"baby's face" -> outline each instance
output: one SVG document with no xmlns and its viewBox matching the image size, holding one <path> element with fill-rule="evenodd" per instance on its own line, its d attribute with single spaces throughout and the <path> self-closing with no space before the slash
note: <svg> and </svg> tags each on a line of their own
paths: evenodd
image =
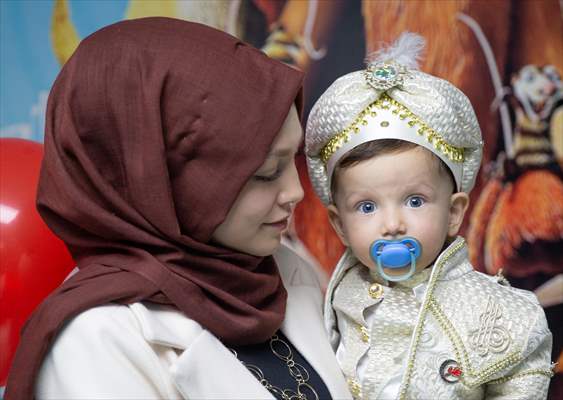
<svg viewBox="0 0 563 400">
<path fill-rule="evenodd" d="M 337 186 L 334 198 L 336 204 L 329 207 L 329 213 L 334 227 L 344 244 L 348 246 L 362 263 L 371 269 L 375 269 L 375 264 L 369 256 L 370 245 L 376 240 L 382 239 L 393 240 L 408 236 L 416 238 L 422 246 L 422 252 L 417 262 L 417 272 L 432 264 L 440 252 L 448 236 L 452 237 L 456 235 L 462 222 L 468 199 L 465 193 L 452 194 L 453 190 L 449 177 L 439 170 L 438 164 L 431 153 L 422 146 L 397 153 L 384 154 L 343 169 L 338 172 Z M 407 267 L 396 270 L 384 269 L 388 275 L 404 275 L 407 271 Z"/>
</svg>

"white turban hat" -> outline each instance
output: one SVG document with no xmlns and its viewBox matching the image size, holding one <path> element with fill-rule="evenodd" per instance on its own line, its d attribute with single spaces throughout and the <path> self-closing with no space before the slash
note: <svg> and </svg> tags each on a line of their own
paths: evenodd
<svg viewBox="0 0 563 400">
<path fill-rule="evenodd" d="M 369 63 L 367 69 L 350 73 L 339 78 L 326 90 L 312 108 L 306 127 L 305 148 L 309 175 L 316 193 L 325 205 L 332 203 L 330 189 L 332 174 L 340 159 L 358 145 L 378 139 L 400 139 L 423 146 L 441 159 L 451 170 L 458 190 L 469 193 L 474 185 L 481 161 L 483 144 L 480 128 L 470 101 L 461 91 L 447 81 L 417 70 L 417 58 L 424 45 L 424 39 L 418 35 L 406 32 L 389 48 L 380 50 L 373 61 Z"/>
</svg>

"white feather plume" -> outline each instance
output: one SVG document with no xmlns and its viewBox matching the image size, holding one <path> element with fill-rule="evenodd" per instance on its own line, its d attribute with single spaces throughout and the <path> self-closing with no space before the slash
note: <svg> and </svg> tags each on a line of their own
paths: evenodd
<svg viewBox="0 0 563 400">
<path fill-rule="evenodd" d="M 422 52 L 424 49 L 426 41 L 421 35 L 410 32 L 403 32 L 394 43 L 386 46 L 384 45 L 378 50 L 370 54 L 366 58 L 366 62 L 370 64 L 376 64 L 374 63 L 394 61 L 410 69 L 418 69 L 418 62 L 422 57 Z"/>
</svg>

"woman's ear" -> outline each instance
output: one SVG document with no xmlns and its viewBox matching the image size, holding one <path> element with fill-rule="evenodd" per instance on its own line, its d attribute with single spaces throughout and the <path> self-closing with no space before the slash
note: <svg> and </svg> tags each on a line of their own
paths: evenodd
<svg viewBox="0 0 563 400">
<path fill-rule="evenodd" d="M 329 220 L 333 228 L 343 244 L 348 247 L 348 243 L 344 234 L 344 232 L 341 218 L 340 217 L 339 212 L 337 208 L 334 204 L 330 204 L 327 208 L 328 212 Z"/>
<path fill-rule="evenodd" d="M 465 214 L 469 205 L 469 197 L 467 193 L 463 192 L 459 192 L 452 194 L 450 202 L 449 222 L 448 229 L 448 237 L 455 237 L 457 234 L 463 222 Z"/>
</svg>

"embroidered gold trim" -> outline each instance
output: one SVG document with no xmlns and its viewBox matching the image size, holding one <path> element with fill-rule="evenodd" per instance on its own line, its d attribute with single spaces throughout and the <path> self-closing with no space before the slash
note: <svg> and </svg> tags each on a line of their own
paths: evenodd
<svg viewBox="0 0 563 400">
<path fill-rule="evenodd" d="M 519 373 L 494 380 L 488 382 L 488 384 L 501 384 L 511 380 L 523 377 L 534 375 L 543 375 L 549 377 L 547 378 L 551 378 L 554 376 L 554 372 L 550 370 L 544 369 L 534 369 L 520 373 Z"/>
<path fill-rule="evenodd" d="M 326 164 L 332 155 L 346 143 L 350 140 L 351 135 L 359 133 L 360 125 L 368 125 L 367 116 L 376 117 L 378 109 L 392 110 L 393 114 L 398 115 L 399 119 L 403 120 L 407 119 L 407 124 L 411 127 L 418 125 L 417 133 L 420 135 L 425 135 L 427 141 L 435 148 L 442 153 L 449 159 L 454 162 L 464 162 L 464 149 L 447 143 L 441 135 L 430 127 L 421 119 L 413 113 L 405 106 L 383 93 L 378 99 L 365 108 L 347 128 L 333 136 L 320 151 L 320 158 Z"/>
<path fill-rule="evenodd" d="M 450 341 L 454 347 L 454 351 L 464 373 L 460 380 L 468 387 L 476 387 L 486 382 L 489 377 L 510 365 L 515 364 L 521 360 L 520 351 L 514 351 L 502 359 L 494 363 L 479 371 L 475 371 L 471 364 L 467 351 L 459 335 L 451 323 L 441 309 L 436 301 L 432 298 L 429 305 L 432 313 L 435 317 L 438 323 L 445 332 Z"/>
</svg>

